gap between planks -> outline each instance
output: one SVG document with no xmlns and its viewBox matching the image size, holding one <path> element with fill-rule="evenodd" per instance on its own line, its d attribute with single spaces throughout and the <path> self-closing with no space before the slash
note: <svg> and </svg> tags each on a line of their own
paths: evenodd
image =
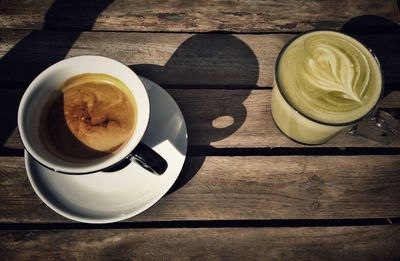
<svg viewBox="0 0 400 261">
<path fill-rule="evenodd" d="M 209 220 L 199 221 L 195 220 L 175 221 L 161 221 L 139 222 L 120 222 L 105 224 L 66 223 L 0 223 L 0 230 L 33 230 L 86 229 L 143 229 L 166 228 L 245 228 L 268 227 L 338 227 L 361 226 L 394 225 L 400 224 L 400 217 L 398 218 L 386 218 L 364 219 L 294 219 L 286 220 L 282 219 L 270 220 Z"/>
</svg>

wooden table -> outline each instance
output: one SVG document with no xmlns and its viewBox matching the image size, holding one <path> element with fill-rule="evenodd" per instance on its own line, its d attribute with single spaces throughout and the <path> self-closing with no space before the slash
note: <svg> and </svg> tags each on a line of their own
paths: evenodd
<svg viewBox="0 0 400 261">
<path fill-rule="evenodd" d="M 149 1 L 72 1 L 28 0 L 12 1 L 0 1 L 0 146 L 0 260 L 70 259 L 116 259 L 205 259 L 263 260 L 278 259 L 374 259 L 400 259 L 400 137 L 388 146 L 373 144 L 361 139 L 342 134 L 322 146 L 304 146 L 289 140 L 274 125 L 270 112 L 271 92 L 275 59 L 282 46 L 297 33 L 314 28 L 339 29 L 351 34 L 368 44 L 381 60 L 386 80 L 386 91 L 380 107 L 400 118 L 400 33 L 398 4 L 395 0 L 309 1 L 304 0 L 194 1 L 153 0 Z M 158 83 L 170 93 L 182 109 L 188 128 L 189 142 L 188 155 L 184 168 L 172 190 L 150 209 L 131 219 L 109 225 L 87 225 L 68 220 L 49 209 L 34 193 L 26 176 L 22 146 L 16 128 L 18 102 L 25 88 L 37 74 L 53 63 L 65 58 L 84 54 L 95 54 L 111 57 L 128 65 L 138 73 Z"/>
</svg>

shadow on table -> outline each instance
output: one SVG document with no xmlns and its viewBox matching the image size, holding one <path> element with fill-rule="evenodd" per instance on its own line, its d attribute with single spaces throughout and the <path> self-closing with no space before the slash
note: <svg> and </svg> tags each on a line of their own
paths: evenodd
<svg viewBox="0 0 400 261">
<path fill-rule="evenodd" d="M 20 78 L 32 81 L 38 74 L 51 65 L 65 58 L 65 57 L 81 33 L 80 31 L 71 31 L 67 33 L 44 33 L 41 31 L 32 31 L 20 41 L 0 59 L 0 81 L 4 83 L 3 88 L 15 88 L 14 86 L 6 85 L 15 82 L 19 82 Z M 68 25 L 69 21 L 80 20 L 79 29 L 83 31 L 91 30 L 98 16 L 112 1 L 110 0 L 89 1 L 75 0 L 56 0 L 49 9 L 46 14 L 43 26 L 43 30 L 50 30 Z M 17 125 L 17 116 L 18 104 L 21 97 L 14 95 L 7 95 L 1 98 L 2 105 L 7 112 L 6 124 L 3 124 L 0 130 L 0 137 L 1 151 L 3 155 L 16 155 L 19 151 L 3 147 L 5 143 L 10 136 Z"/>
<path fill-rule="evenodd" d="M 248 45 L 233 35 L 200 34 L 191 37 L 182 43 L 164 66 L 143 64 L 129 66 L 136 72 L 150 79 L 162 78 L 167 79 L 179 79 L 175 81 L 181 83 L 174 92 L 178 93 L 180 89 L 200 88 L 193 97 L 183 97 L 189 100 L 177 98 L 177 102 L 182 111 L 186 121 L 188 132 L 188 143 L 189 149 L 188 154 L 192 157 L 187 157 L 180 175 L 168 194 L 174 192 L 189 182 L 199 170 L 206 159 L 206 155 L 212 148 L 211 143 L 225 139 L 239 129 L 245 120 L 247 112 L 243 103 L 250 93 L 250 89 L 257 84 L 259 73 L 259 65 L 256 56 Z M 245 90 L 239 93 L 227 92 L 225 97 L 221 97 L 221 92 L 205 88 L 240 88 Z M 219 127 L 215 122 L 224 117 L 231 120 Z"/>
<path fill-rule="evenodd" d="M 189 157 L 186 162 L 180 175 L 170 192 L 177 190 L 188 182 L 198 171 L 202 165 L 211 143 L 224 139 L 236 131 L 243 124 L 247 113 L 243 103 L 250 93 L 250 89 L 256 85 L 258 79 L 259 67 L 256 56 L 244 42 L 234 36 L 217 34 L 200 34 L 190 38 L 180 45 L 165 66 L 160 66 L 144 64 L 131 66 L 137 73 L 156 81 L 160 75 L 172 82 L 177 82 L 181 83 L 190 82 L 189 88 L 199 87 L 233 88 L 238 87 L 246 90 L 231 96 L 219 97 L 220 93 L 211 91 L 197 96 L 190 101 L 182 100 L 178 101 L 187 122 L 190 149 L 188 153 L 195 157 Z M 19 83 L 33 80 L 38 74 L 51 65 L 65 58 L 82 31 L 89 31 L 93 27 L 98 15 L 113 1 L 109 0 L 94 1 L 68 0 L 56 0 L 46 14 L 43 29 L 50 30 L 63 28 L 76 18 L 80 21 L 79 31 L 69 31 L 65 33 L 58 30 L 52 32 L 32 31 L 21 40 L 0 59 L 0 81 L 9 84 Z M 21 151 L 3 147 L 15 128 L 19 98 L 12 91 L 0 99 L 7 104 L 2 106 L 7 110 L 9 117 L 0 130 L 1 155 L 17 155 Z M 214 121 L 225 116 L 230 118 L 231 122 L 222 126 L 213 125 Z M 13 89 L 17 87 L 11 85 L 3 88 Z M 201 146 L 192 146 L 196 144 L 201 144 Z M 180 89 L 186 87 L 182 85 Z"/>
<path fill-rule="evenodd" d="M 362 42 L 371 49 L 378 59 L 380 61 L 384 76 L 385 84 L 385 96 L 392 90 L 400 90 L 400 26 L 396 23 L 383 17 L 371 15 L 366 15 L 353 18 L 344 24 L 342 28 L 342 31 L 354 37 Z"/>
</svg>

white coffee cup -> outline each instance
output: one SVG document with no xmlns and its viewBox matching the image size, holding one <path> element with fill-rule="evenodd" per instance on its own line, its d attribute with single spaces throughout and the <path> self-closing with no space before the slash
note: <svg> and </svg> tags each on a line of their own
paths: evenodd
<svg viewBox="0 0 400 261">
<path fill-rule="evenodd" d="M 150 163 L 146 163 L 146 157 L 132 155 L 132 151 L 139 146 L 145 146 L 140 142 L 147 128 L 150 116 L 150 104 L 147 92 L 143 84 L 139 78 L 130 68 L 119 62 L 109 58 L 98 56 L 79 56 L 60 61 L 51 66 L 38 75 L 29 86 L 25 92 L 20 102 L 18 113 L 18 127 L 23 144 L 28 153 L 37 161 L 43 165 L 57 172 L 74 174 L 91 173 L 106 169 L 126 159 L 134 160 L 140 162 L 142 166 L 160 174 L 167 168 L 164 163 L 162 171 L 154 171 Z M 137 117 L 136 126 L 132 135 L 122 148 L 117 151 L 98 158 L 76 162 L 72 162 L 64 159 L 51 153 L 42 142 L 39 136 L 39 129 L 40 119 L 43 108 L 51 95 L 55 93 L 66 80 L 72 77 L 84 73 L 98 73 L 107 74 L 119 79 L 128 87 L 134 97 L 137 107 Z M 152 149 L 146 148 L 147 158 L 150 150 Z M 153 155 L 156 154 L 153 150 Z"/>
</svg>

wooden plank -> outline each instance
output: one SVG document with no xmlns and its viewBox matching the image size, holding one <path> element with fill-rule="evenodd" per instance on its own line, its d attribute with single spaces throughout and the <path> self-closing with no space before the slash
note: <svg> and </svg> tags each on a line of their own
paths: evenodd
<svg viewBox="0 0 400 261">
<path fill-rule="evenodd" d="M 29 82 L 43 70 L 52 64 L 66 57 L 81 55 L 103 55 L 120 61 L 125 64 L 130 66 L 138 73 L 161 84 L 178 85 L 202 85 L 221 86 L 238 85 L 243 87 L 264 86 L 271 86 L 275 59 L 283 44 L 293 36 L 288 34 L 270 35 L 223 35 L 161 34 L 98 32 L 51 32 L 39 31 L 29 32 L 25 31 L 3 30 L 0 34 L 1 43 L 0 48 L 0 82 Z"/>
<path fill-rule="evenodd" d="M 93 30 L 149 31 L 196 32 L 216 31 L 253 32 L 300 31 L 318 28 L 333 28 L 338 29 L 354 17 L 366 15 L 375 15 L 389 19 L 398 20 L 398 9 L 395 0 L 380 1 L 376 0 L 356 0 L 338 3 L 333 1 L 303 0 L 278 1 L 274 0 L 263 1 L 259 0 L 243 1 L 216 1 L 212 0 L 179 2 L 171 0 L 133 1 L 123 0 L 117 1 L 105 0 L 88 2 L 82 1 L 40 1 L 25 1 L 0 1 L 0 24 L 6 28 L 14 28 L 37 29 L 45 28 L 56 29 Z"/>
<path fill-rule="evenodd" d="M 169 89 L 168 91 L 177 102 L 183 113 L 187 124 L 189 140 L 189 146 L 211 146 L 217 148 L 269 148 L 288 147 L 311 148 L 307 146 L 294 142 L 281 133 L 274 123 L 271 114 L 271 90 L 248 90 L 242 89 L 238 90 L 184 89 L 179 90 Z M 0 130 L 0 142 L 5 148 L 1 155 L 16 155 L 14 149 L 23 149 L 16 125 L 18 104 L 23 90 L 0 90 L 0 118 L 6 122 Z M 400 136 L 389 146 L 381 144 L 375 144 L 369 141 L 343 133 L 323 145 L 311 147 L 334 147 L 347 148 L 351 147 L 400 148 Z M 400 117 L 400 91 L 392 91 L 381 101 L 381 108 L 394 112 L 396 117 Z"/>
<path fill-rule="evenodd" d="M 290 140 L 279 131 L 273 122 L 270 110 L 271 90 L 256 90 L 250 91 L 242 90 L 193 90 L 168 90 L 177 101 L 183 112 L 186 120 L 189 136 L 189 146 L 205 146 L 209 145 L 219 148 L 252 148 L 298 147 L 309 147 Z M 17 107 L 23 91 L 0 90 L 0 116 L 7 122 L 0 131 L 0 143 L 11 149 L 23 149 L 16 127 Z M 342 134 L 319 147 L 400 147 L 400 137 L 388 146 L 372 143 L 363 139 L 345 134 Z M 400 104 L 400 92 L 392 92 L 381 103 L 381 108 L 398 111 Z M 211 109 L 204 112 L 205 107 Z"/>
<path fill-rule="evenodd" d="M 172 190 L 150 209 L 128 220 L 134 222 L 140 221 L 203 220 L 254 220 L 277 219 L 327 219 L 400 217 L 400 159 L 399 155 L 387 156 L 371 155 L 373 156 L 258 156 L 236 157 L 189 157 L 182 172 Z M 26 174 L 22 157 L 0 157 L 0 222 L 9 223 L 19 222 L 38 223 L 71 222 L 51 210 L 40 201 L 30 186 Z"/>
<path fill-rule="evenodd" d="M 69 32 L 0 30 L 0 87 L 7 86 L 13 82 L 24 82 L 23 88 L 48 66 L 66 57 L 82 55 L 102 55 L 118 60 L 134 69 L 137 73 L 164 85 L 171 85 L 211 86 L 215 88 L 247 88 L 272 86 L 275 62 L 277 55 L 285 43 L 295 35 L 291 34 L 261 34 L 257 35 L 197 34 L 130 33 L 112 32 Z M 400 84 L 400 52 L 398 48 L 398 34 L 384 34 L 380 35 L 355 35 L 361 40 L 367 43 L 377 55 L 383 66 L 385 77 L 385 81 L 390 88 L 398 88 Z"/>
<path fill-rule="evenodd" d="M 386 226 L 347 227 L 263 228 L 175 228 L 137 229 L 53 230 L 0 231 L 0 251 L 4 260 L 30 260 L 34 259 L 47 260 L 70 259 L 85 260 L 133 259 L 140 260 L 249 260 L 396 260 L 400 259 L 400 226 L 396 225 Z"/>
</svg>

